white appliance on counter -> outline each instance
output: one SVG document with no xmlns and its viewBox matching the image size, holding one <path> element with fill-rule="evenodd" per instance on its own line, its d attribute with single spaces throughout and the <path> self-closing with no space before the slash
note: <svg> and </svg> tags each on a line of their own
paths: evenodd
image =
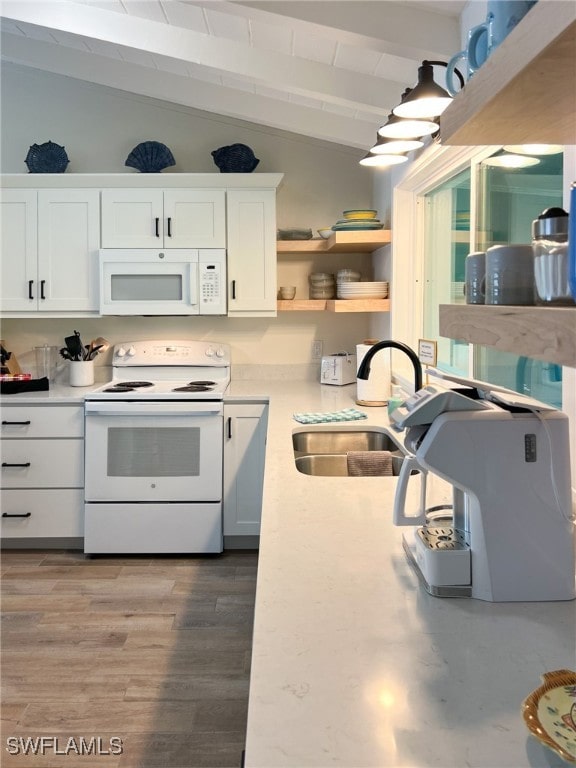
<svg viewBox="0 0 576 768">
<path fill-rule="evenodd" d="M 105 553 L 217 553 L 223 550 L 222 513 L 223 483 L 223 398 L 230 381 L 230 347 L 226 344 L 198 341 L 170 341 L 135 341 L 116 345 L 113 352 L 113 378 L 111 382 L 87 394 L 85 400 L 85 550 L 87 554 Z"/>
<path fill-rule="evenodd" d="M 570 600 L 576 597 L 575 551 L 576 535 L 571 500 L 569 430 L 567 415 L 545 404 L 519 394 L 470 379 L 443 377 L 464 385 L 454 389 L 436 383 L 423 387 L 390 414 L 396 429 L 407 429 L 404 444 L 411 457 L 403 463 L 396 492 L 394 522 L 398 525 L 419 526 L 404 537 L 404 548 L 430 593 L 439 596 L 468 596 L 489 601 L 535 601 Z M 433 472 L 454 487 L 452 518 L 441 522 L 429 518 L 425 502 L 425 472 Z M 418 469 L 423 487 L 417 514 L 406 514 L 406 486 L 413 471 Z"/>
<path fill-rule="evenodd" d="M 352 383 L 356 380 L 356 355 L 345 352 L 341 352 L 330 355 L 323 356 L 321 360 L 321 369 L 320 382 L 323 384 L 340 385 L 346 385 Z"/>
<path fill-rule="evenodd" d="M 100 298 L 100 314 L 105 315 L 225 315 L 227 310 L 226 292 L 227 288 L 226 249 L 100 249 L 99 254 Z"/>
</svg>

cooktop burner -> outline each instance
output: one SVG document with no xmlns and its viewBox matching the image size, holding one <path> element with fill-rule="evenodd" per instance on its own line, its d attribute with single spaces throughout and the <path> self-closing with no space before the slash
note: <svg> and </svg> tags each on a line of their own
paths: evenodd
<svg viewBox="0 0 576 768">
<path fill-rule="evenodd" d="M 117 385 L 118 386 L 136 388 L 141 388 L 154 386 L 154 383 L 149 381 L 127 381 Z"/>
<path fill-rule="evenodd" d="M 130 392 L 140 388 L 145 388 L 154 386 L 153 382 L 143 381 L 128 381 L 126 382 L 118 383 L 111 386 L 103 390 L 105 392 L 119 393 Z"/>
<path fill-rule="evenodd" d="M 196 380 L 188 382 L 188 386 L 199 385 L 197 386 L 202 386 L 211 387 L 216 385 L 216 382 L 208 380 Z"/>
<path fill-rule="evenodd" d="M 194 382 L 183 386 L 174 388 L 172 391 L 177 392 L 195 392 L 210 391 L 214 385 L 212 382 L 210 386 Z"/>
</svg>

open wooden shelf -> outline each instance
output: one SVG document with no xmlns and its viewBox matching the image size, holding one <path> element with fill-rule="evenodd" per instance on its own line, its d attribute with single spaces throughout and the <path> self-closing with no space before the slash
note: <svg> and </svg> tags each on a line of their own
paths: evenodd
<svg viewBox="0 0 576 768">
<path fill-rule="evenodd" d="M 576 367 L 576 307 L 566 307 L 478 305 L 439 305 L 439 332 L 441 336 L 486 346 L 490 346 L 502 351 L 572 367 Z"/>
<path fill-rule="evenodd" d="M 576 89 L 574 85 L 576 38 L 576 3 L 568 0 L 564 2 L 539 2 L 532 8 L 457 95 L 441 117 L 441 142 L 450 145 L 495 145 L 541 143 L 568 145 L 575 143 Z"/>
<path fill-rule="evenodd" d="M 296 240 L 283 240 L 277 241 L 277 254 L 318 253 L 345 253 L 349 252 L 360 253 L 370 253 L 391 242 L 391 230 L 358 230 L 345 232 L 341 231 L 335 232 L 327 239 Z"/>
<path fill-rule="evenodd" d="M 336 313 L 365 312 L 390 312 L 390 299 L 364 299 L 358 300 L 354 299 L 344 300 L 297 300 L 278 300 L 277 305 L 278 311 L 327 311 Z"/>
</svg>

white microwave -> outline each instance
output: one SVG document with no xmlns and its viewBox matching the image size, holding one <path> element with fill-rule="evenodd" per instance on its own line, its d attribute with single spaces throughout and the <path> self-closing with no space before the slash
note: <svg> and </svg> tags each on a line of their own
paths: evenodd
<svg viewBox="0 0 576 768">
<path fill-rule="evenodd" d="M 226 292 L 227 286 L 225 249 L 100 249 L 99 254 L 100 298 L 100 314 L 105 315 L 225 315 L 227 310 Z"/>
</svg>

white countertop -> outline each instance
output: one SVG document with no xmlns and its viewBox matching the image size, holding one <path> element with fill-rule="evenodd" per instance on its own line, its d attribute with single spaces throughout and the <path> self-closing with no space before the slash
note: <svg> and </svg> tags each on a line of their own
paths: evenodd
<svg viewBox="0 0 576 768">
<path fill-rule="evenodd" d="M 355 385 L 338 387 L 298 381 L 232 381 L 228 400 L 270 400 L 269 422 L 247 733 L 245 768 L 403 768 L 512 768 L 566 765 L 530 735 L 521 718 L 521 703 L 540 683 L 543 672 L 576 667 L 576 601 L 559 603 L 488 603 L 470 599 L 435 598 L 425 592 L 401 547 L 401 530 L 391 524 L 395 478 L 306 477 L 295 469 L 291 439 L 292 431 L 304 428 L 292 418 L 293 412 L 337 410 L 353 406 L 369 415 L 366 421 L 345 423 L 349 426 L 387 426 L 386 408 L 360 408 L 354 403 Z M 80 403 L 87 389 L 61 385 L 45 393 L 5 396 L 1 403 Z M 441 482 L 433 486 L 435 504 L 449 498 Z"/>
<path fill-rule="evenodd" d="M 297 411 L 329 411 L 354 406 L 355 386 L 337 387 L 301 382 L 264 382 L 260 388 L 271 395 L 247 735 L 245 768 L 382 768 L 389 767 L 492 768 L 565 765 L 559 757 L 531 737 L 521 717 L 521 703 L 540 683 L 543 672 L 576 667 L 576 601 L 557 603 L 498 603 L 431 597 L 422 587 L 401 546 L 401 530 L 391 524 L 391 511 L 396 479 L 309 477 L 295 470 L 290 434 L 301 426 L 291 416 Z M 359 408 L 370 416 L 368 421 L 347 423 L 386 426 L 386 408 Z M 233 387 L 234 395 L 256 391 L 255 382 L 240 382 Z M 435 488 L 435 502 L 447 499 L 440 483 Z"/>
</svg>

